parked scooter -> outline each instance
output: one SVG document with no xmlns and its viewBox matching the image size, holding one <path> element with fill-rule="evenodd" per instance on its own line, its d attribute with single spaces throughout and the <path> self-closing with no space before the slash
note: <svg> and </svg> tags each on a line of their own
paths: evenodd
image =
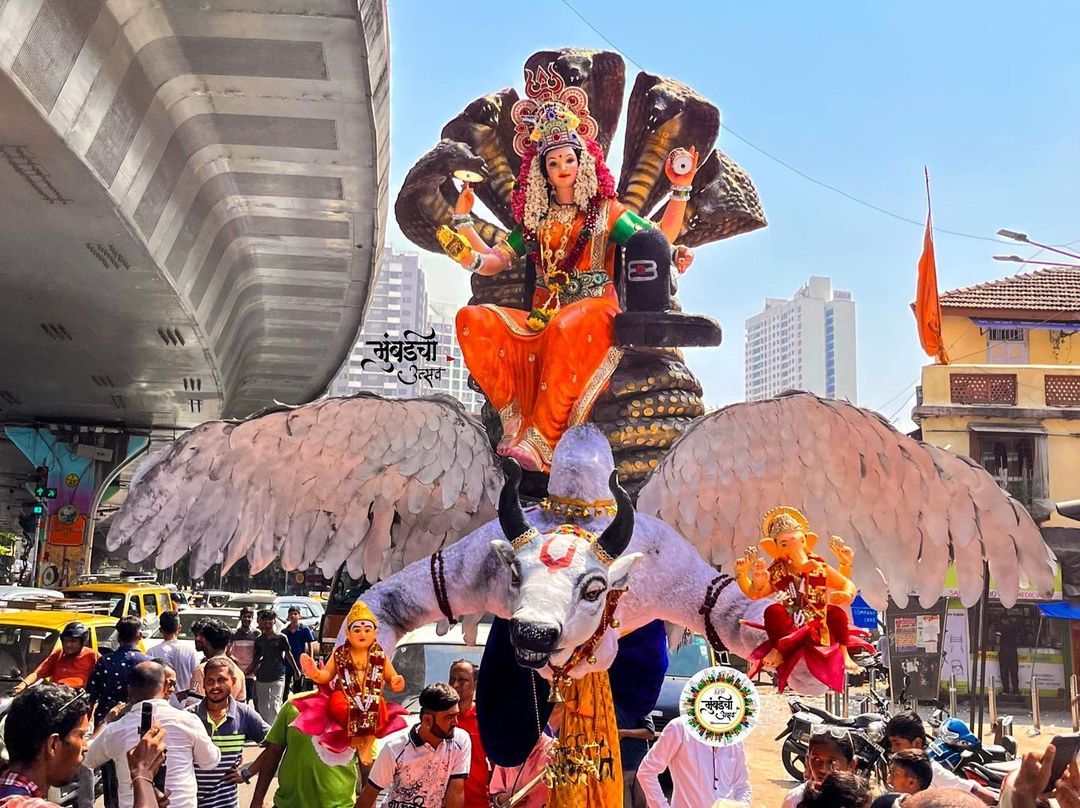
<svg viewBox="0 0 1080 808">
<path fill-rule="evenodd" d="M 1015 738 L 1006 732 L 1002 739 L 1002 745 L 983 744 L 978 736 L 972 733 L 966 722 L 958 718 L 948 718 L 939 725 L 928 751 L 929 756 L 943 766 L 963 776 L 966 769 L 974 765 L 986 766 L 990 764 L 1010 761 L 1016 758 L 1017 746 Z M 1004 717 L 1003 722 L 1010 730 L 1012 725 L 1012 717 Z"/>
</svg>

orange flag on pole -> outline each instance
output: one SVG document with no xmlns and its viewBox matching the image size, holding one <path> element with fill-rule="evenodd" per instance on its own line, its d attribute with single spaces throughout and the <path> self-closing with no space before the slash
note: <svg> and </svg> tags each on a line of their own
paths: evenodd
<svg viewBox="0 0 1080 808">
<path fill-rule="evenodd" d="M 950 364 L 942 338 L 942 316 L 937 283 L 929 186 L 928 170 L 924 168 L 928 208 L 926 227 L 924 237 L 923 251 L 918 264 L 918 281 L 915 311 L 921 345 L 927 355 L 936 357 L 941 364 Z"/>
</svg>

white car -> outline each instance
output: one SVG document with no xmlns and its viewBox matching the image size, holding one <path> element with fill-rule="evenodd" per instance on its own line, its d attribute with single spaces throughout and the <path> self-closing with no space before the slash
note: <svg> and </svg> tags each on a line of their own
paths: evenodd
<svg viewBox="0 0 1080 808">
<path fill-rule="evenodd" d="M 31 587 L 5 585 L 0 587 L 0 602 L 7 601 L 46 600 L 59 600 L 64 598 L 63 593 L 57 590 Z"/>
<path fill-rule="evenodd" d="M 384 694 L 391 701 L 402 704 L 410 713 L 418 711 L 416 701 L 421 690 L 429 684 L 447 681 L 451 664 L 465 658 L 479 667 L 490 628 L 490 624 L 482 623 L 478 626 L 476 644 L 466 644 L 461 624 L 451 627 L 445 635 L 439 635 L 434 624 L 417 629 L 402 636 L 397 645 L 392 661 L 395 670 L 405 678 L 406 686 L 403 692 L 395 693 L 387 689 Z"/>
<path fill-rule="evenodd" d="M 279 596 L 269 592 L 265 593 L 253 592 L 232 595 L 225 604 L 223 608 L 238 610 L 244 606 L 251 607 L 256 613 L 260 610 L 271 609 L 276 613 L 279 622 L 283 625 L 288 622 L 288 610 L 294 606 L 300 610 L 301 624 L 311 628 L 318 638 L 321 621 L 325 610 L 322 603 L 312 598 L 303 596 Z"/>
<path fill-rule="evenodd" d="M 236 629 L 239 619 L 239 609 L 213 608 L 187 609 L 179 613 L 178 618 L 180 625 L 180 631 L 177 637 L 179 642 L 195 650 L 194 638 L 191 632 L 192 625 L 200 619 L 216 618 L 222 621 L 232 630 Z M 160 644 L 163 640 L 160 627 L 142 641 L 148 652 L 153 647 Z"/>
</svg>

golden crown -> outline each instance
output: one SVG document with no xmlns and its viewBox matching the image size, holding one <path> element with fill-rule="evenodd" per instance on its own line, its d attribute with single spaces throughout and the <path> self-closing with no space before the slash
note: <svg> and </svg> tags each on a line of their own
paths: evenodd
<svg viewBox="0 0 1080 808">
<path fill-rule="evenodd" d="M 595 140 L 599 132 L 599 125 L 589 112 L 587 94 L 580 86 L 568 86 L 552 62 L 535 70 L 525 69 L 525 98 L 519 99 L 511 108 L 511 118 L 516 127 L 513 146 L 516 153 L 523 156 L 530 144 L 537 144 L 539 154 L 564 146 L 585 148 L 587 140 Z"/>
<path fill-rule="evenodd" d="M 585 147 L 577 131 L 581 121 L 570 109 L 560 102 L 554 101 L 543 104 L 537 109 L 529 139 L 538 145 L 539 154 L 543 154 L 554 149 L 566 146 L 570 146 L 580 149 Z"/>
<path fill-rule="evenodd" d="M 346 627 L 351 626 L 354 622 L 361 621 L 368 621 L 377 627 L 378 621 L 374 614 L 363 601 L 358 600 L 352 606 L 347 616 L 346 623 Z"/>
<path fill-rule="evenodd" d="M 805 516 L 796 508 L 788 506 L 781 506 L 771 510 L 765 515 L 762 525 L 762 532 L 764 536 L 775 538 L 782 534 L 800 530 L 804 532 L 809 532 L 809 523 Z"/>
</svg>

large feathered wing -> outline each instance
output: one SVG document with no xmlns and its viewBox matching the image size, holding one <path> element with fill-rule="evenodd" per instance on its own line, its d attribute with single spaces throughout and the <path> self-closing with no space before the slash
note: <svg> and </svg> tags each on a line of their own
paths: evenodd
<svg viewBox="0 0 1080 808">
<path fill-rule="evenodd" d="M 1003 604 L 1012 606 L 1022 585 L 1046 592 L 1054 587 L 1055 561 L 1026 510 L 999 488 L 991 476 L 971 460 L 902 435 L 875 413 L 838 401 L 798 392 L 764 401 L 731 405 L 698 421 L 675 445 L 641 489 L 637 509 L 663 519 L 695 544 L 706 561 L 725 566 L 760 539 L 762 516 L 774 506 L 789 505 L 801 509 L 820 538 L 816 551 L 829 559 L 828 536 L 839 535 L 857 552 L 853 577 L 869 604 L 883 610 L 888 598 L 903 606 L 915 589 L 925 607 L 942 596 L 948 565 L 955 560 L 961 600 L 967 607 L 978 601 L 983 589 L 984 559 Z"/>
<path fill-rule="evenodd" d="M 238 422 L 212 421 L 186 432 L 155 459 L 151 458 L 138 474 L 107 535 L 110 552 L 126 546 L 133 562 L 151 558 L 159 570 L 176 564 L 190 550 L 193 575 L 200 576 L 214 563 L 223 562 L 226 569 L 246 555 L 255 573 L 278 558 L 288 571 L 316 565 L 329 577 L 345 562 L 351 575 L 374 581 L 456 540 L 494 517 L 503 476 L 480 423 L 447 395 L 396 401 L 363 393 L 349 398 L 329 398 L 295 408 L 282 408 Z"/>
</svg>

